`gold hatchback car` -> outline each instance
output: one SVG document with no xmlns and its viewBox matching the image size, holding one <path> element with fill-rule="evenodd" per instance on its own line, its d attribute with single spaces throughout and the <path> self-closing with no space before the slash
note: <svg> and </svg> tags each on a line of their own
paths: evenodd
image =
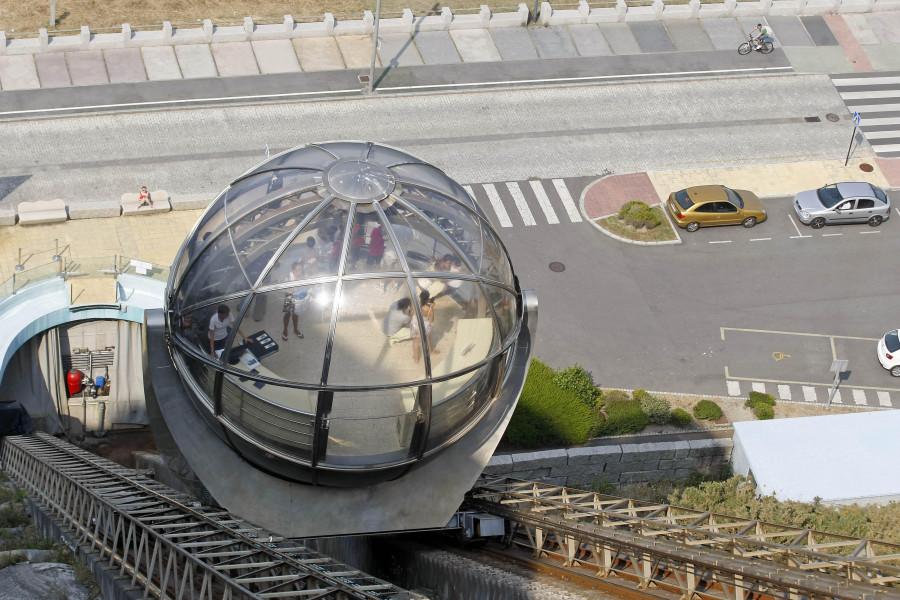
<svg viewBox="0 0 900 600">
<path fill-rule="evenodd" d="M 767 219 L 767 215 L 760 200 L 754 193 L 744 190 L 734 190 L 718 184 L 692 187 L 670 194 L 666 205 L 669 212 L 678 226 L 690 232 L 696 231 L 701 227 L 724 225 L 741 225 L 746 228 L 750 228 Z"/>
</svg>

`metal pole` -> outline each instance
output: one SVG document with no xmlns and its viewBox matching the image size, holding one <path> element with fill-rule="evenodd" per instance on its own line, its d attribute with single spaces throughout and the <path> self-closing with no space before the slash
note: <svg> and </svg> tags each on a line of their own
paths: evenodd
<svg viewBox="0 0 900 600">
<path fill-rule="evenodd" d="M 49 21 L 50 23 L 50 27 L 56 27 L 56 0 L 50 0 L 50 17 Z"/>
<path fill-rule="evenodd" d="M 857 129 L 857 127 L 854 123 L 854 127 L 853 132 L 851 136 L 850 144 L 848 148 L 847 156 L 845 160 L 845 164 L 844 166 L 846 167 L 848 163 L 850 154 Z"/>
<path fill-rule="evenodd" d="M 840 372 L 836 372 L 832 388 L 830 392 L 828 402 L 825 408 L 830 408 L 833 399 L 837 389 L 839 382 Z"/>
<path fill-rule="evenodd" d="M 374 90 L 374 74 L 378 40 L 378 36 L 380 17 L 380 10 L 381 0 L 376 0 L 376 10 L 373 37 L 373 48 L 369 74 L 367 93 L 371 94 Z"/>
</svg>

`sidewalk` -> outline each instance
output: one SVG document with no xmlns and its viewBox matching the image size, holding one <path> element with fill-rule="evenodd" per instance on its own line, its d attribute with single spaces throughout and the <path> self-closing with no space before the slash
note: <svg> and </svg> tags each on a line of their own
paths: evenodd
<svg viewBox="0 0 900 600">
<path fill-rule="evenodd" d="M 720 51 L 737 60 L 736 48 L 758 21 L 766 22 L 774 29 L 778 50 L 768 57 L 752 55 L 733 63 L 743 68 L 773 66 L 782 52 L 794 71 L 828 73 L 900 69 L 900 10 L 861 14 L 716 18 L 638 21 L 609 23 L 423 31 L 411 34 L 383 32 L 379 37 L 378 66 L 397 68 L 547 61 L 653 55 L 660 71 L 667 71 L 665 62 L 672 54 L 691 53 L 702 64 L 702 53 Z M 45 50 L 35 49 L 28 53 L 0 55 L 0 89 L 14 91 L 105 85 L 343 71 L 353 71 L 351 79 L 342 79 L 358 92 L 364 85 L 356 76 L 368 74 L 372 44 L 370 35 L 333 35 L 324 37 L 200 43 L 175 43 L 99 49 L 53 50 L 80 46 L 53 41 Z M 311 89 L 328 89 L 320 79 L 308 84 Z M 382 77 L 378 84 L 383 89 L 389 82 Z"/>
</svg>

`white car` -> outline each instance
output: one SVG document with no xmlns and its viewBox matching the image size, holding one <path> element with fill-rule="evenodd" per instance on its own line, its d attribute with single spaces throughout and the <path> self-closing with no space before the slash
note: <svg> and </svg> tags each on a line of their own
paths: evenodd
<svg viewBox="0 0 900 600">
<path fill-rule="evenodd" d="M 877 354 L 880 364 L 891 373 L 894 377 L 900 377 L 900 335 L 898 335 L 898 330 L 893 330 L 888 332 L 878 341 L 877 348 Z"/>
</svg>

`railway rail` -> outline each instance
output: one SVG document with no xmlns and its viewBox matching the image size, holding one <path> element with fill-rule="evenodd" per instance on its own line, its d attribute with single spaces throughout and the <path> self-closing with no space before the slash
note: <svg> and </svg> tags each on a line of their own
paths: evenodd
<svg viewBox="0 0 900 600">
<path fill-rule="evenodd" d="M 0 456 L 5 471 L 45 510 L 67 530 L 75 544 L 109 569 L 118 568 L 118 577 L 131 579 L 128 583 L 146 598 L 187 599 L 252 599 L 405 600 L 423 598 L 260 528 L 220 509 L 202 505 L 191 497 L 171 489 L 138 472 L 92 454 L 46 434 L 3 438 Z"/>
<path fill-rule="evenodd" d="M 677 592 L 683 600 L 697 597 L 721 600 L 744 600 L 763 597 L 851 600 L 900 599 L 900 545 L 688 509 L 669 505 L 638 501 L 530 481 L 507 478 L 481 478 L 470 492 L 464 506 L 507 519 L 512 525 L 506 542 L 527 550 L 533 558 L 555 558 L 562 567 L 592 573 L 598 580 L 616 576 L 636 580 L 638 590 L 657 588 Z"/>
</svg>

